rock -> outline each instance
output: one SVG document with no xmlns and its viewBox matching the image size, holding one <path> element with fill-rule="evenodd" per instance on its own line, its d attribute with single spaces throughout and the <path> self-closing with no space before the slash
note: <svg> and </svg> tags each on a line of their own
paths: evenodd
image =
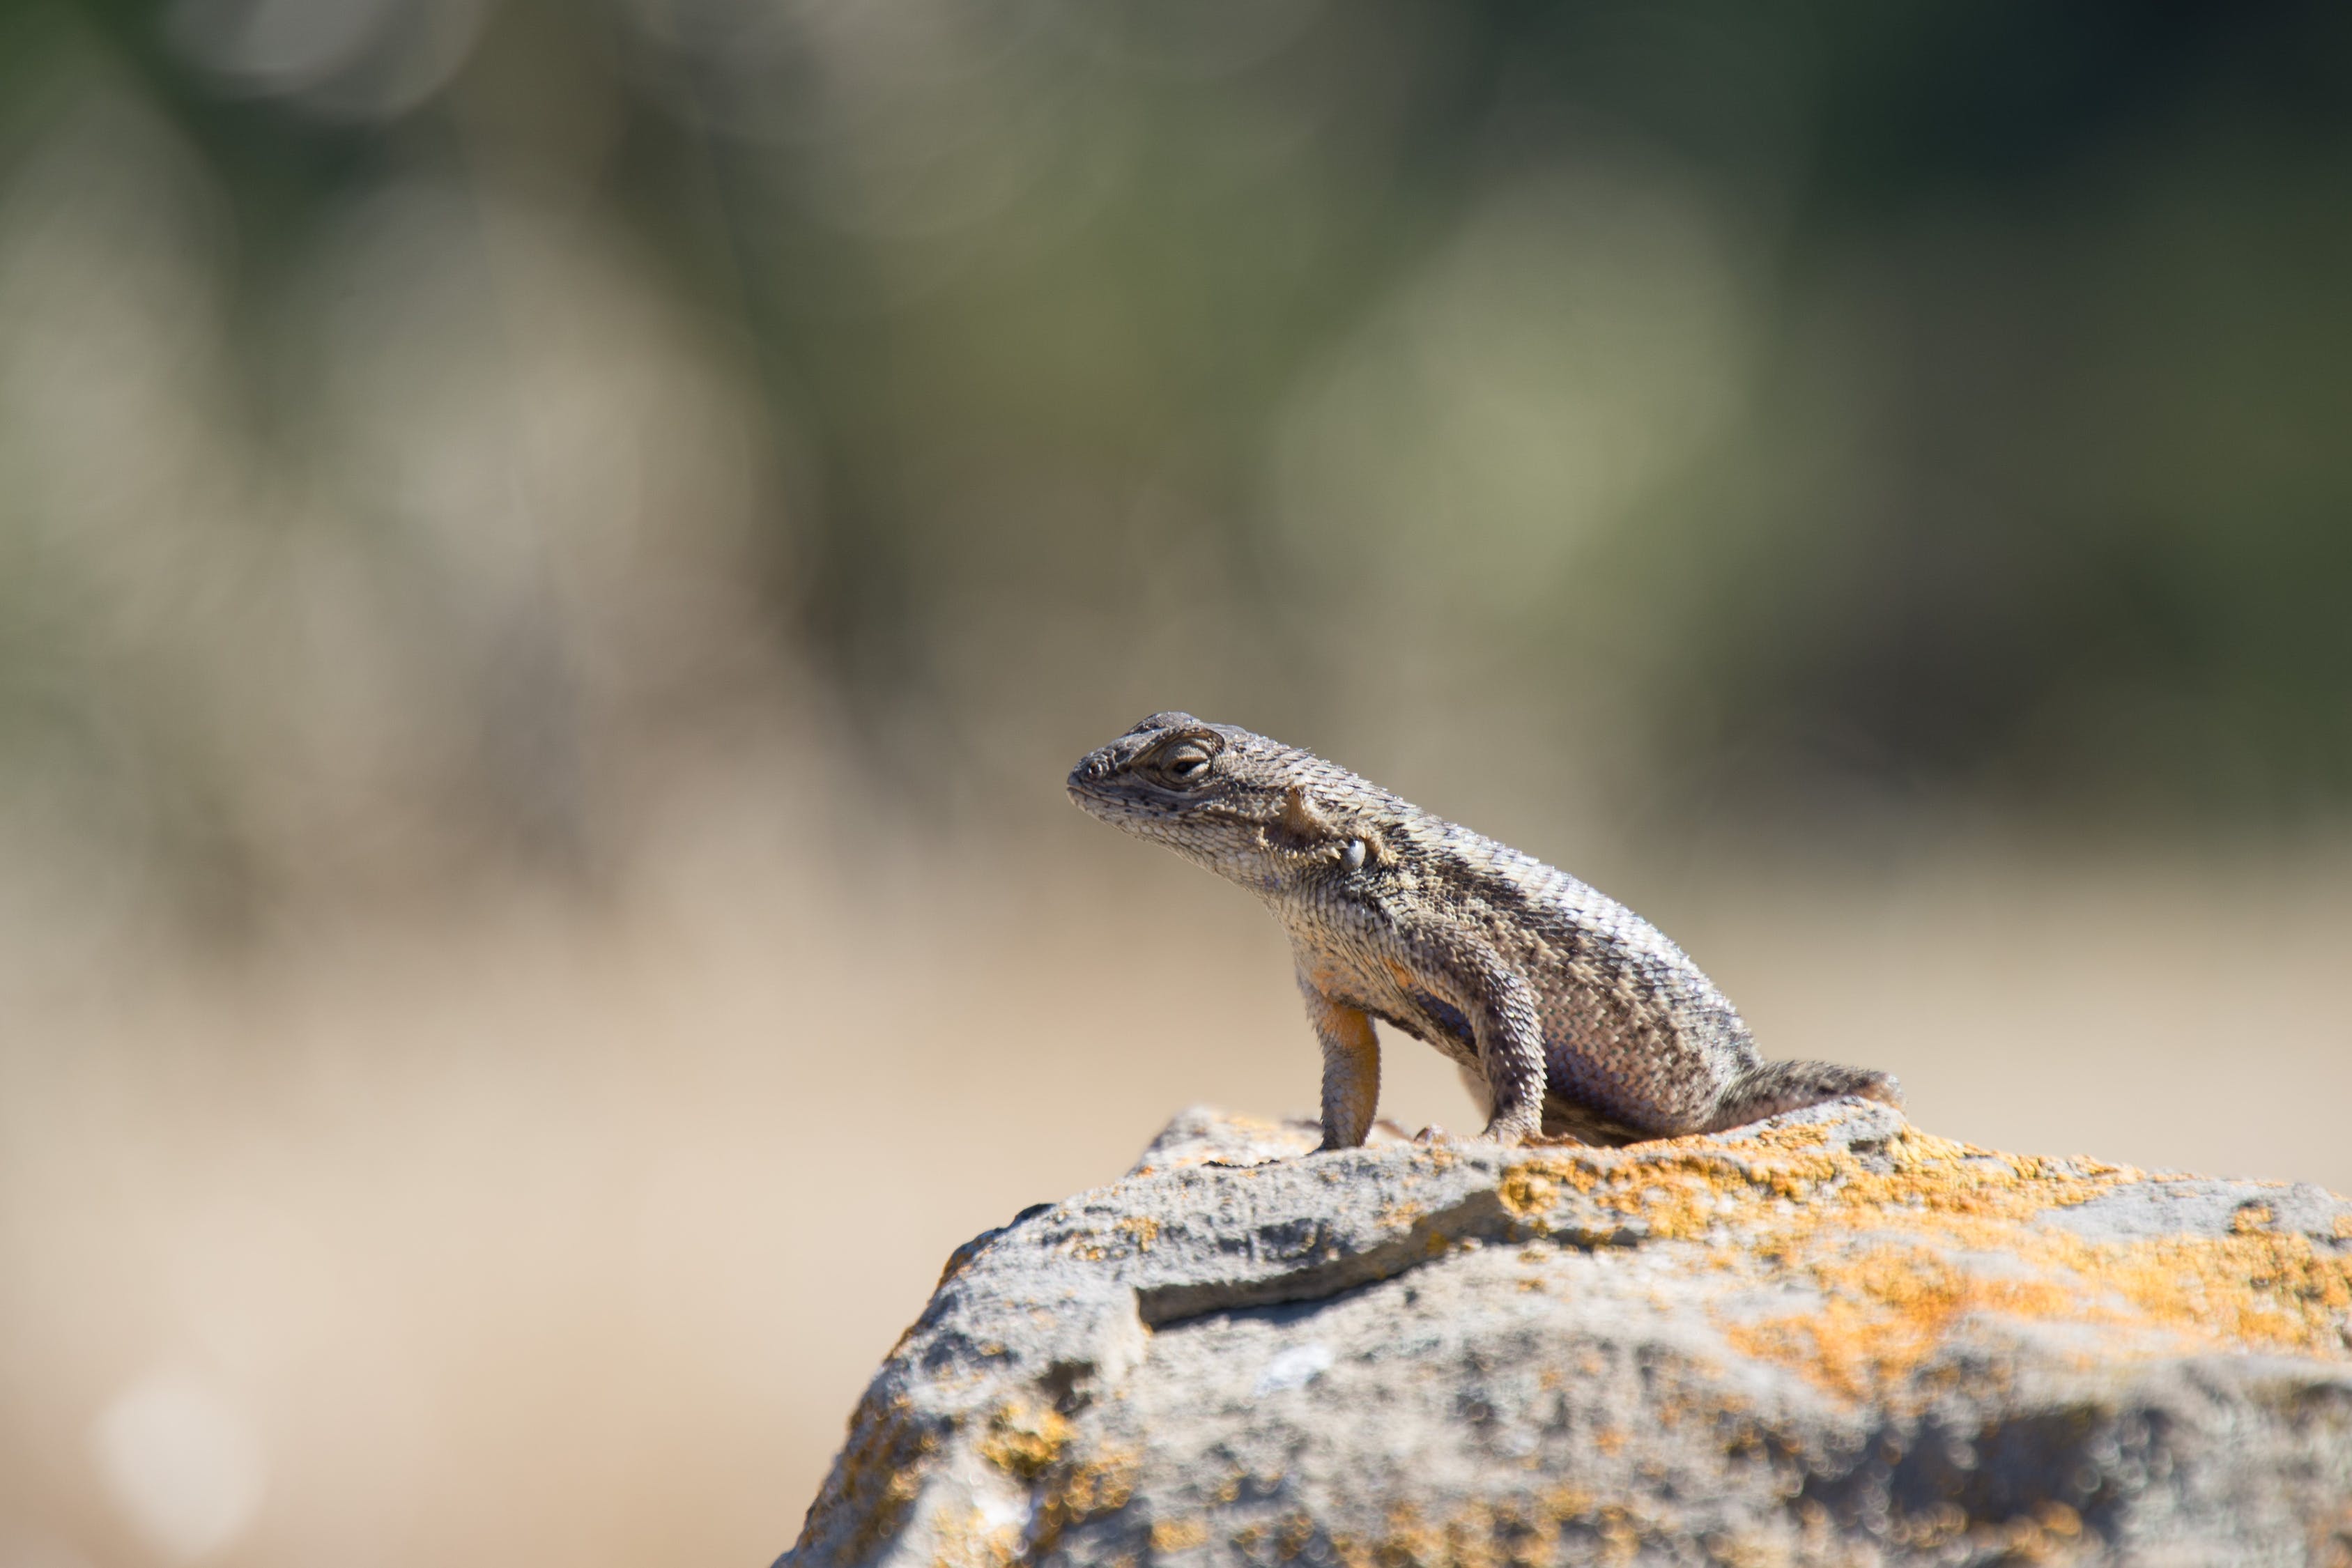
<svg viewBox="0 0 2352 1568">
<path fill-rule="evenodd" d="M 2352 1563 L 2352 1204 L 2315 1188 L 2152 1175 L 2097 1162 L 2000 1154 L 1919 1133 L 1887 1108 L 1848 1100 L 1729 1133 L 1606 1149 L 1409 1142 L 1384 1127 L 1363 1150 L 1312 1155 L 1316 1129 L 1188 1110 L 1123 1179 L 984 1233 L 954 1254 L 929 1306 L 885 1361 L 785 1564 L 1241 1564 Z"/>
</svg>

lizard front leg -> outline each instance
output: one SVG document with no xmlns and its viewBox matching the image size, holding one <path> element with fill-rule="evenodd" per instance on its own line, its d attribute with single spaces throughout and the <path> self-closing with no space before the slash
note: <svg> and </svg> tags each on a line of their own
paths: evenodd
<svg viewBox="0 0 2352 1568">
<path fill-rule="evenodd" d="M 1523 978 L 1490 960 L 1474 964 L 1472 1028 L 1492 1115 L 1482 1136 L 1513 1146 L 1540 1134 L 1547 1080 L 1547 1060 L 1540 1013 L 1534 993 Z"/>
<path fill-rule="evenodd" d="M 1370 1017 L 1361 1010 L 1328 996 L 1302 971 L 1298 980 L 1323 1056 L 1321 1107 L 1324 1151 L 1362 1146 L 1368 1135 L 1377 1109 L 1380 1071 L 1380 1047 Z"/>
</svg>

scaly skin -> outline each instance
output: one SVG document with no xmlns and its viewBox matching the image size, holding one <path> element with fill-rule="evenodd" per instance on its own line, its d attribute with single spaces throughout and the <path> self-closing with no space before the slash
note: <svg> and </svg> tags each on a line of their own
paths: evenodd
<svg viewBox="0 0 2352 1568">
<path fill-rule="evenodd" d="M 1454 1060 L 1491 1114 L 1485 1136 L 1513 1144 L 1539 1134 L 1611 1143 L 1722 1129 L 1847 1095 L 1901 1104 L 1896 1080 L 1885 1073 L 1824 1063 L 1762 1060 L 1739 1014 L 1676 945 L 1639 916 L 1567 874 L 1431 814 L 1318 757 L 1246 731 L 1165 711 L 1080 761 L 1067 781 L 1072 800 L 1101 820 L 1168 847 L 1257 894 L 1285 927 L 1323 1058 L 1323 1147 L 1354 1148 L 1366 1139 L 1378 1104 L 1379 1049 L 1374 1017 L 1428 1043 Z"/>
</svg>

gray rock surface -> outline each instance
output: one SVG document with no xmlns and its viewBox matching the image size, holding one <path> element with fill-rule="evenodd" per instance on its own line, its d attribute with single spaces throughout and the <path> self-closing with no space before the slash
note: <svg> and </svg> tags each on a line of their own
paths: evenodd
<svg viewBox="0 0 2352 1568">
<path fill-rule="evenodd" d="M 1730 1133 L 1610 1149 L 1416 1145 L 1384 1129 L 1362 1150 L 1310 1154 L 1318 1130 L 1188 1110 L 1121 1181 L 1024 1214 L 958 1250 L 929 1306 L 885 1362 L 786 1563 L 803 1568 L 881 1564 L 1949 1563 L 2352 1564 L 2352 1205 L 2314 1187 L 2149 1175 L 2094 1162 L 1998 1154 L 1918 1133 L 1888 1108 L 1848 1100 Z"/>
</svg>

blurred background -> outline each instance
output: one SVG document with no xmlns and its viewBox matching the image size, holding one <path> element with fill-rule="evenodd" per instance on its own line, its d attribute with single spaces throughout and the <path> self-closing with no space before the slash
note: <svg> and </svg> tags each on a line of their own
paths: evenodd
<svg viewBox="0 0 2352 1568">
<path fill-rule="evenodd" d="M 1312 1105 L 1318 1064 L 1276 929 L 1244 895 L 1071 810 L 1063 772 L 1146 711 L 1180 707 L 1306 744 L 1623 897 L 1677 937 L 1745 1008 L 1768 1050 L 1895 1068 L 1927 1130 L 1990 1144 L 2351 1186 L 2352 929 L 2352 10 L 2012 0 L 11 0 L 0 38 L 0 1567 L 766 1561 L 790 1542 L 860 1388 L 957 1243 L 1026 1205 L 1108 1180 L 1186 1102 L 1275 1114 Z M 1472 1120 L 1434 1052 L 1396 1041 L 1384 1110 L 1408 1128 Z"/>
</svg>

